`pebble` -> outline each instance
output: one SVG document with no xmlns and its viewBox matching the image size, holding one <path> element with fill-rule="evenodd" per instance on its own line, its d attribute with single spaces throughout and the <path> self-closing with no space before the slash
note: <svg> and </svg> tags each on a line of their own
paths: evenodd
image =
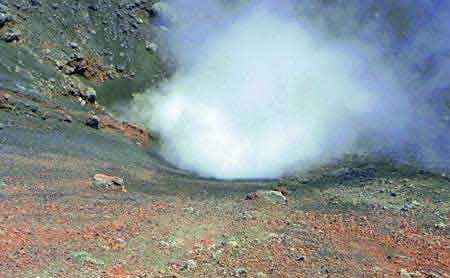
<svg viewBox="0 0 450 278">
<path fill-rule="evenodd" d="M 85 56 L 81 53 L 77 52 L 79 53 L 76 53 L 72 54 L 70 58 L 71 58 L 71 61 L 69 62 L 77 61 L 79 62 L 84 60 L 85 58 Z"/>
<path fill-rule="evenodd" d="M 68 66 L 64 72 L 66 75 L 70 75 L 74 73 L 75 73 L 76 69 L 74 67 Z"/>
<path fill-rule="evenodd" d="M 235 273 L 238 275 L 244 275 L 248 273 L 248 272 L 245 268 L 239 267 L 241 268 L 237 268 L 235 269 Z"/>
<path fill-rule="evenodd" d="M 126 68 L 124 65 L 117 65 L 116 68 L 117 71 L 120 72 L 124 72 Z"/>
<path fill-rule="evenodd" d="M 195 213 L 195 209 L 192 207 L 189 207 L 181 209 L 183 210 L 183 212 L 191 214 L 194 214 Z"/>
<path fill-rule="evenodd" d="M 55 63 L 56 67 L 61 70 L 62 69 L 64 68 L 64 63 L 62 61 L 58 60 L 56 60 Z"/>
<path fill-rule="evenodd" d="M 88 9 L 95 12 L 99 10 L 100 8 L 101 7 L 97 4 L 92 4 L 88 6 Z"/>
<path fill-rule="evenodd" d="M 149 51 L 156 52 L 158 49 L 158 45 L 156 43 L 150 42 L 146 42 L 146 43 L 145 47 L 147 51 Z"/>
<path fill-rule="evenodd" d="M 124 239 L 120 238 L 115 238 L 116 243 L 123 248 L 124 247 L 125 247 L 127 243 Z"/>
<path fill-rule="evenodd" d="M 46 120 L 51 118 L 52 117 L 50 113 L 47 111 L 46 113 L 45 111 L 41 117 L 42 120 Z"/>
<path fill-rule="evenodd" d="M 183 264 L 182 270 L 187 271 L 191 270 L 197 267 L 197 264 L 194 259 L 193 261 L 192 259 L 187 261 Z"/>
<path fill-rule="evenodd" d="M 298 256 L 297 259 L 297 261 L 303 261 L 301 262 L 305 261 L 306 257 L 304 256 Z"/>
<path fill-rule="evenodd" d="M 31 5 L 34 6 L 41 6 L 41 4 L 40 0 L 31 0 Z"/>
<path fill-rule="evenodd" d="M 238 241 L 234 238 L 233 237 L 229 239 L 223 242 L 222 241 L 222 245 L 226 246 L 235 247 L 239 246 L 239 245 Z"/>
<path fill-rule="evenodd" d="M 74 49 L 78 49 L 79 48 L 79 44 L 78 44 L 74 42 L 70 42 L 69 45 L 70 48 Z"/>
<path fill-rule="evenodd" d="M 405 205 L 400 209 L 400 211 L 405 212 L 406 212 L 411 208 L 409 206 Z"/>
<path fill-rule="evenodd" d="M 65 115 L 63 119 L 63 121 L 68 123 L 72 123 L 73 120 L 71 116 L 69 115 Z"/>
<path fill-rule="evenodd" d="M 445 223 L 441 222 L 439 223 L 438 223 L 434 225 L 436 229 L 445 229 L 447 226 Z"/>
</svg>

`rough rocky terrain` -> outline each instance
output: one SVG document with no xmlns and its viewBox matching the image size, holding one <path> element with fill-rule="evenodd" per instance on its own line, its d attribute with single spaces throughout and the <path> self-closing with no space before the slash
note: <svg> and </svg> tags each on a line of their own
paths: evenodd
<svg viewBox="0 0 450 278">
<path fill-rule="evenodd" d="M 450 277 L 450 181 L 447 176 L 408 165 L 398 165 L 389 160 L 350 156 L 331 165 L 282 179 L 265 181 L 223 181 L 203 179 L 174 168 L 158 157 L 156 149 L 159 140 L 148 131 L 116 119 L 104 108 L 164 79 L 168 73 L 167 58 L 158 56 L 153 38 L 161 28 L 152 23 L 157 13 L 151 0 L 54 1 L 36 0 L 0 1 L 0 277 L 403 277 Z"/>
</svg>

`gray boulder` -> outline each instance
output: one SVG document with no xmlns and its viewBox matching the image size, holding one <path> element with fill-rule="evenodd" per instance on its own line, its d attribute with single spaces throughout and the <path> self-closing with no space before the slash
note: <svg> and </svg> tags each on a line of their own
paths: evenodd
<svg viewBox="0 0 450 278">
<path fill-rule="evenodd" d="M 100 121 L 98 117 L 96 116 L 90 116 L 86 121 L 86 125 L 92 128 L 99 129 L 100 125 Z"/>
<path fill-rule="evenodd" d="M 259 191 L 247 194 L 246 199 L 247 200 L 261 200 L 274 204 L 286 204 L 288 200 L 287 199 L 281 192 L 272 190 L 261 190 Z"/>
</svg>

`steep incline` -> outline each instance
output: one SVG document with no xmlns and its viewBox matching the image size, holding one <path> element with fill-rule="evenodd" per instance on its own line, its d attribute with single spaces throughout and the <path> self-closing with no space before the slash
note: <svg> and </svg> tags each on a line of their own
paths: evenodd
<svg viewBox="0 0 450 278">
<path fill-rule="evenodd" d="M 37 1 L 0 1 L 0 111 L 2 143 L 0 147 L 3 159 L 0 175 L 34 175 L 33 170 L 22 168 L 16 159 L 8 160 L 8 155 L 30 157 L 49 154 L 82 159 L 91 163 L 106 161 L 118 167 L 155 167 L 148 153 L 151 149 L 152 140 L 145 131 L 131 125 L 115 121 L 97 103 L 99 97 L 106 105 L 111 96 L 116 99 L 152 85 L 164 76 L 164 69 L 156 53 L 156 46 L 151 40 L 159 29 L 151 26 L 156 12 L 152 8 L 152 1 L 63 1 Z M 85 124 L 94 116 L 100 118 L 99 129 Z M 100 169 L 91 164 L 89 176 Z M 77 169 L 73 169 L 73 176 L 79 175 Z"/>
</svg>

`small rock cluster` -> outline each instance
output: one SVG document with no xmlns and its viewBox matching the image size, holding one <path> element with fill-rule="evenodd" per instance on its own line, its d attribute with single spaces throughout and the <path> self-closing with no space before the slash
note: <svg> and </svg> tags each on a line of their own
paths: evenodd
<svg viewBox="0 0 450 278">
<path fill-rule="evenodd" d="M 87 101 L 91 103 L 95 103 L 97 98 L 97 94 L 95 90 L 91 87 L 89 87 L 85 89 L 80 89 L 80 88 L 75 86 L 71 86 L 68 90 L 68 93 L 73 96 L 75 97 L 79 97 L 83 100 Z"/>
<path fill-rule="evenodd" d="M 17 42 L 19 42 L 21 37 L 21 33 L 12 31 L 11 31 L 4 34 L 0 37 L 1 39 L 2 40 L 8 43 Z"/>
<path fill-rule="evenodd" d="M 14 21 L 14 17 L 10 14 L 8 8 L 4 5 L 0 3 L 0 29 L 1 29 L 6 26 L 9 22 L 13 22 Z M 8 31 L 0 36 L 0 40 L 4 41 L 8 43 L 17 42 L 19 41 L 21 37 L 21 33 L 13 30 L 8 30 Z"/>
</svg>

